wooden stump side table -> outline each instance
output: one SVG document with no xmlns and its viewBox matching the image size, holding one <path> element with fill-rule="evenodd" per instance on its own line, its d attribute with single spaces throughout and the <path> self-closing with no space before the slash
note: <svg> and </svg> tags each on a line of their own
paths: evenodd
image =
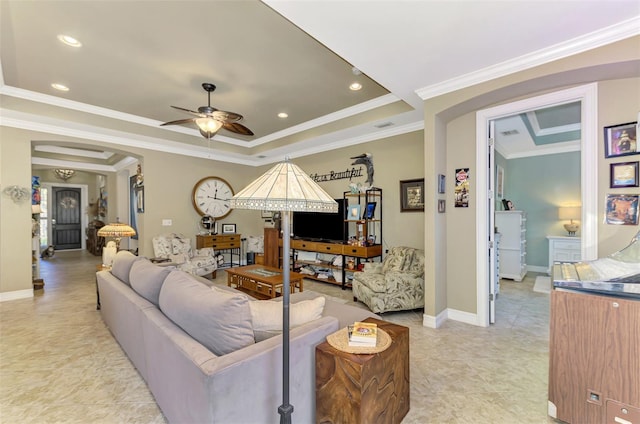
<svg viewBox="0 0 640 424">
<path fill-rule="evenodd" d="M 391 346 L 378 354 L 353 354 L 337 350 L 326 342 L 316 346 L 316 423 L 400 423 L 410 409 L 409 346 L 409 328 L 373 318 L 367 318 L 365 322 L 372 322 L 389 334 L 392 340 Z"/>
</svg>

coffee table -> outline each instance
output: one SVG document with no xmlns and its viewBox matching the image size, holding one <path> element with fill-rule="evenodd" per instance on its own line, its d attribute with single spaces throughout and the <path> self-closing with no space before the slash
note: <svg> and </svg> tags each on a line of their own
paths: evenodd
<svg viewBox="0 0 640 424">
<path fill-rule="evenodd" d="M 283 270 L 267 266 L 254 264 L 247 266 L 230 268 L 226 269 L 228 286 L 244 292 L 258 299 L 271 299 L 282 295 L 283 285 Z M 290 272 L 290 292 L 294 293 L 297 287 L 301 293 L 303 290 L 303 283 L 304 275 L 294 272 Z"/>
</svg>

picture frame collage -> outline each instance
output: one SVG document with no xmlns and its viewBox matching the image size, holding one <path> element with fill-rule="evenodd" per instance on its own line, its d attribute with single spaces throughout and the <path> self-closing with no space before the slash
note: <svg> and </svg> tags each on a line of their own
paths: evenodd
<svg viewBox="0 0 640 424">
<path fill-rule="evenodd" d="M 618 158 L 631 156 L 640 154 L 640 146 L 637 139 L 638 129 L 638 121 L 604 127 L 604 153 L 606 159 Z M 605 223 L 612 225 L 639 225 L 639 207 L 640 194 L 628 193 L 621 194 L 615 193 L 608 193 L 605 197 Z M 610 173 L 609 178 L 609 189 L 626 189 L 640 187 L 640 170 L 639 161 L 626 161 L 624 162 L 613 162 L 609 164 Z"/>
</svg>

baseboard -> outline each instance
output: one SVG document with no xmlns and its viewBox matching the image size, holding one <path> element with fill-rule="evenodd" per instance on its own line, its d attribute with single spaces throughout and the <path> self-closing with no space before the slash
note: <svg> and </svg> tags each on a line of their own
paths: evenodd
<svg viewBox="0 0 640 424">
<path fill-rule="evenodd" d="M 9 292 L 0 293 L 0 302 L 8 301 L 27 298 L 31 298 L 34 296 L 33 289 L 27 289 L 25 290 L 21 290 Z"/>
<path fill-rule="evenodd" d="M 548 273 L 548 267 L 541 266 L 537 266 L 527 265 L 527 271 L 541 273 Z"/>
<path fill-rule="evenodd" d="M 478 320 L 477 314 L 470 313 L 449 308 L 444 310 L 436 316 L 432 316 L 424 314 L 423 317 L 423 327 L 433 328 L 437 329 L 448 319 L 465 323 L 477 326 L 481 326 Z"/>
<path fill-rule="evenodd" d="M 444 310 L 435 317 L 429 315 L 423 314 L 423 326 L 436 329 L 440 327 L 447 319 L 447 310 Z"/>
<path fill-rule="evenodd" d="M 453 320 L 477 326 L 480 326 L 477 314 L 453 309 L 448 309 L 448 317 Z"/>
</svg>

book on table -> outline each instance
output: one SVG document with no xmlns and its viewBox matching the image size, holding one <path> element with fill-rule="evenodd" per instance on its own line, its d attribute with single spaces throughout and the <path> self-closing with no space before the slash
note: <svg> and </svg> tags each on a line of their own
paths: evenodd
<svg viewBox="0 0 640 424">
<path fill-rule="evenodd" d="M 376 346 L 377 338 L 377 325 L 374 323 L 359 322 L 355 322 L 352 326 L 348 326 L 349 342 L 349 346 Z"/>
</svg>

